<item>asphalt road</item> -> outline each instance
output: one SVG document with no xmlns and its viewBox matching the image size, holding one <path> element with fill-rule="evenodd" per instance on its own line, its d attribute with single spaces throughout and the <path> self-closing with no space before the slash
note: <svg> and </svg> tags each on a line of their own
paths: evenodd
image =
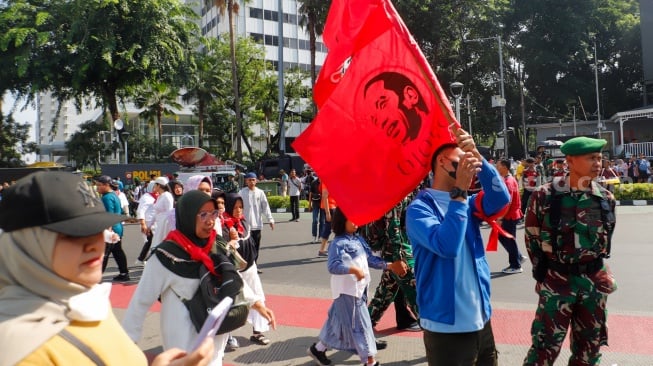
<svg viewBox="0 0 653 366">
<path fill-rule="evenodd" d="M 266 289 L 274 289 L 274 293 L 300 294 L 304 296 L 323 297 L 328 298 L 330 294 L 328 275 L 325 266 L 326 258 L 317 258 L 318 244 L 312 242 L 310 215 L 303 212 L 300 222 L 289 222 L 290 214 L 277 212 L 274 216 L 276 222 L 274 231 L 266 224 L 262 234 L 262 242 L 259 260 L 259 268 L 265 272 L 261 276 Z M 617 208 L 617 221 L 612 247 L 612 256 L 607 262 L 613 271 L 618 283 L 618 290 L 608 298 L 610 311 L 625 312 L 639 312 L 653 315 L 653 294 L 649 271 L 653 266 L 653 231 L 648 231 L 653 225 L 653 206 L 623 206 Z M 530 275 L 531 268 L 530 263 L 524 263 L 524 274 L 504 275 L 499 271 L 508 265 L 507 254 L 500 245 L 499 251 L 486 254 L 493 274 L 492 289 L 492 302 L 531 309 L 535 303 L 534 282 Z M 123 243 L 130 268 L 140 251 L 142 241 L 138 225 L 126 225 Z M 112 277 L 116 270 L 114 261 L 110 260 L 106 278 Z M 518 228 L 518 242 L 524 253 L 523 227 Z M 138 280 L 140 266 L 132 269 L 132 280 Z M 485 228 L 481 230 L 486 239 L 490 229 Z M 372 271 L 374 278 L 378 279 L 380 271 Z"/>
<path fill-rule="evenodd" d="M 305 353 L 306 347 L 314 342 L 330 301 L 329 276 L 325 265 L 326 259 L 317 257 L 319 244 L 311 243 L 310 214 L 302 214 L 301 222 L 288 222 L 290 214 L 273 214 L 277 223 L 272 231 L 267 225 L 263 231 L 259 267 L 263 272 L 261 278 L 270 306 L 274 309 L 281 326 L 271 334 L 272 344 L 266 347 L 252 345 L 248 340 L 251 328 L 243 327 L 235 334 L 241 344 L 241 349 L 226 354 L 225 365 L 312 365 Z M 653 342 L 649 339 L 653 331 L 653 293 L 651 289 L 649 270 L 653 262 L 653 236 L 648 231 L 653 211 L 653 206 L 624 206 L 617 208 L 617 222 L 612 248 L 612 257 L 608 261 L 618 282 L 618 290 L 608 298 L 611 347 L 604 347 L 602 364 L 616 365 L 653 366 Z M 537 300 L 529 263 L 524 263 L 524 273 L 505 275 L 500 272 L 507 264 L 507 253 L 501 248 L 487 255 L 493 275 L 492 284 L 493 324 L 500 354 L 500 365 L 520 365 L 529 345 L 528 331 Z M 380 354 L 382 364 L 394 366 L 413 365 L 425 365 L 423 345 L 420 334 L 395 333 L 393 316 L 389 314 L 382 318 L 378 335 L 389 341 L 389 347 Z M 114 304 L 118 317 L 122 317 L 131 292 L 139 279 L 142 267 L 132 265 L 141 248 L 142 240 L 137 225 L 127 225 L 123 241 L 129 262 L 132 280 L 125 286 L 114 286 L 117 300 Z M 157 312 L 151 312 L 145 320 L 145 331 L 139 346 L 150 354 L 161 352 Z M 357 357 L 347 353 L 337 352 L 330 356 L 336 364 L 358 365 Z M 111 260 L 104 279 L 109 281 L 118 272 L 115 263 Z M 556 365 L 564 365 L 569 356 L 568 345 L 564 346 Z M 523 227 L 518 230 L 518 244 L 523 248 Z M 381 271 L 372 271 L 374 289 Z M 482 232 L 487 240 L 489 229 L 483 228 Z"/>
</svg>

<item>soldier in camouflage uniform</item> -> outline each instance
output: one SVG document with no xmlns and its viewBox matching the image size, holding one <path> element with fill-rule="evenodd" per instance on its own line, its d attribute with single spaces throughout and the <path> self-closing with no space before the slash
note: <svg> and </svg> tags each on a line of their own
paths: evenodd
<svg viewBox="0 0 653 366">
<path fill-rule="evenodd" d="M 388 262 L 402 261 L 406 266 L 407 272 L 405 276 L 401 277 L 388 270 L 384 271 L 380 282 L 368 307 L 373 326 L 377 324 L 385 311 L 394 300 L 395 304 L 397 328 L 400 330 L 417 331 L 421 330 L 417 321 L 418 311 L 416 301 L 416 289 L 413 269 L 414 263 L 411 247 L 406 236 L 404 219 L 406 209 L 410 201 L 408 198 L 398 204 L 381 218 L 361 228 L 360 232 L 372 249 L 376 251 L 381 251 L 381 256 Z M 413 313 L 408 311 L 406 304 Z"/>
<path fill-rule="evenodd" d="M 609 257 L 610 243 L 614 228 L 614 214 L 615 200 L 612 194 L 594 181 L 601 168 L 601 150 L 606 143 L 603 139 L 576 137 L 562 145 L 561 150 L 567 157 L 569 172 L 567 176 L 554 178 L 552 182 L 543 185 L 530 197 L 525 220 L 526 246 L 533 265 L 533 275 L 537 282 L 535 289 L 539 296 L 539 302 L 531 329 L 532 343 L 523 365 L 552 365 L 559 353 L 568 328 L 571 327 L 571 356 L 568 365 L 596 365 L 600 363 L 600 347 L 607 344 L 606 305 L 607 295 L 616 289 L 615 280 L 602 259 Z"/>
<path fill-rule="evenodd" d="M 238 183 L 239 182 L 235 181 L 233 174 L 228 176 L 228 181 L 224 183 L 223 190 L 226 193 L 238 193 L 238 192 L 240 188 Z"/>
</svg>

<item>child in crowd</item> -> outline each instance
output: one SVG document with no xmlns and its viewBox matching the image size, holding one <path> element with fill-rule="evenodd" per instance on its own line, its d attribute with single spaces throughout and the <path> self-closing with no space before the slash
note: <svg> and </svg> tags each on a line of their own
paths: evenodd
<svg viewBox="0 0 653 366">
<path fill-rule="evenodd" d="M 361 237 L 356 234 L 358 226 L 346 218 L 340 208 L 336 208 L 332 220 L 332 226 L 335 236 L 328 250 L 328 270 L 331 275 L 331 288 L 334 301 L 328 312 L 328 317 L 320 332 L 319 341 L 311 346 L 307 351 L 308 355 L 313 358 L 318 365 L 331 365 L 331 360 L 326 357 L 326 350 L 330 348 L 358 353 L 363 365 L 376 365 L 380 364 L 375 360 L 377 349 L 371 321 L 367 307 L 367 291 L 370 280 L 369 267 L 383 270 L 388 269 L 401 276 L 405 275 L 405 269 L 400 262 L 387 263 L 381 258 L 373 255 L 369 246 Z"/>
</svg>

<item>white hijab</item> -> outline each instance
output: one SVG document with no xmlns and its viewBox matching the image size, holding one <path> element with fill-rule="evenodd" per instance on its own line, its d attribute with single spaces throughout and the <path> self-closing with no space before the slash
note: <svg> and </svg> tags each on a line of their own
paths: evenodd
<svg viewBox="0 0 653 366">
<path fill-rule="evenodd" d="M 16 364 L 66 327 L 71 320 L 86 321 L 99 321 L 107 318 L 110 310 L 109 296 L 111 284 L 107 283 L 88 288 L 64 279 L 53 272 L 52 265 L 53 252 L 58 234 L 39 227 L 32 227 L 0 234 L 0 365 Z"/>
</svg>

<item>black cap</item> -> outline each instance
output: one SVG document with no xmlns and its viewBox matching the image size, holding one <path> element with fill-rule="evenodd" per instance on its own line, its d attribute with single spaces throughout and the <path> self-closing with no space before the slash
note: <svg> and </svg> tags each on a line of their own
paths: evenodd
<svg viewBox="0 0 653 366">
<path fill-rule="evenodd" d="M 39 226 L 52 231 L 72 236 L 79 237 L 97 234 L 117 223 L 128 218 L 124 216 L 106 212 L 103 204 L 89 185 L 78 176 L 67 172 L 45 171 L 31 174 L 19 180 L 9 188 L 3 191 L 3 198 L 0 202 L 0 228 L 7 232 L 25 228 Z"/>
</svg>

